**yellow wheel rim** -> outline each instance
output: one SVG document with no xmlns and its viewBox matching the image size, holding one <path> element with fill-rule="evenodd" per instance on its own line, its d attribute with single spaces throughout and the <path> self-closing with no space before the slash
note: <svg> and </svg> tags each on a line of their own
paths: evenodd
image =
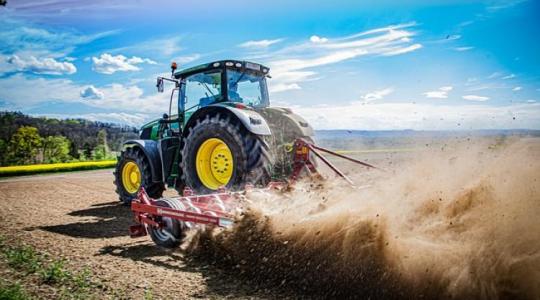
<svg viewBox="0 0 540 300">
<path fill-rule="evenodd" d="M 141 184 L 141 173 L 138 166 L 135 162 L 130 161 L 123 165 L 122 174 L 122 182 L 125 189 L 128 193 L 132 194 L 137 192 Z"/>
<path fill-rule="evenodd" d="M 233 165 L 234 165 L 232 153 L 228 146 L 221 139 L 215 138 L 210 138 L 202 143 L 197 152 L 196 159 L 196 170 L 199 178 L 203 185 L 210 189 L 215 190 L 222 186 L 225 186 L 231 178 L 233 173 Z"/>
</svg>

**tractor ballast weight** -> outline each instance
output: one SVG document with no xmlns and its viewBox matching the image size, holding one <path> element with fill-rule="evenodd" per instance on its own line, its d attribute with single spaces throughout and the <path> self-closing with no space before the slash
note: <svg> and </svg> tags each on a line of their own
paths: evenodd
<svg viewBox="0 0 540 300">
<path fill-rule="evenodd" d="M 224 60 L 201 65 L 176 72 L 176 63 L 171 66 L 173 73 L 171 78 L 158 77 L 157 88 L 162 93 L 166 81 L 174 83 L 168 110 L 161 118 L 143 125 L 139 133 L 139 139 L 125 142 L 123 151 L 119 155 L 115 173 L 115 184 L 120 200 L 127 204 L 136 198 L 142 187 L 151 198 L 160 198 L 166 187 L 174 188 L 181 193 L 186 187 L 200 194 L 213 193 L 223 186 L 229 190 L 243 190 L 246 184 L 263 187 L 272 180 L 287 178 L 293 170 L 291 149 L 295 139 L 302 138 L 312 142 L 314 131 L 303 118 L 293 113 L 290 109 L 270 107 L 266 79 L 270 70 L 262 65 L 246 61 Z"/>
</svg>

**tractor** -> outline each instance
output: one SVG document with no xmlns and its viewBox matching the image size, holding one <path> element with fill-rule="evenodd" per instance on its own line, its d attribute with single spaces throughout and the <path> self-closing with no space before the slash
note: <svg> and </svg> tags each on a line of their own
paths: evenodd
<svg viewBox="0 0 540 300">
<path fill-rule="evenodd" d="M 267 80 L 270 76 L 268 67 L 253 62 L 233 60 L 220 60 L 177 71 L 177 64 L 171 63 L 171 77 L 157 77 L 157 92 L 163 92 L 165 81 L 174 84 L 171 94 L 168 111 L 161 118 L 143 125 L 139 132 L 139 139 L 126 141 L 118 159 L 114 174 L 116 189 L 120 200 L 128 206 L 142 188 L 152 198 L 159 199 L 166 188 L 174 188 L 181 194 L 187 189 L 197 194 L 211 194 L 223 188 L 231 191 L 244 189 L 247 184 L 254 186 L 264 186 L 273 180 L 286 178 L 292 173 L 293 143 L 299 138 L 312 142 L 314 133 L 312 128 L 304 119 L 287 108 L 270 107 Z"/>
</svg>

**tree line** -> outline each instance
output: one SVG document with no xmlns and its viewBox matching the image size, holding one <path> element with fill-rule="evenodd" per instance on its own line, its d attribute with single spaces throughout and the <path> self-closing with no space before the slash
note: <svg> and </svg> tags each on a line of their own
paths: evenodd
<svg viewBox="0 0 540 300">
<path fill-rule="evenodd" d="M 50 163 L 91 160 L 100 160 L 114 158 L 116 152 L 120 150 L 124 141 L 138 137 L 136 127 L 78 119 L 60 119 L 28 116 L 18 112 L 0 112 L 0 166 L 42 163 Z"/>
</svg>

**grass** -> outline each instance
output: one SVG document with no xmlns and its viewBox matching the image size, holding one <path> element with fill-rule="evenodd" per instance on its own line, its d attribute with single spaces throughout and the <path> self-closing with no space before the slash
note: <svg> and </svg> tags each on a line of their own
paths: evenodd
<svg viewBox="0 0 540 300">
<path fill-rule="evenodd" d="M 16 283 L 11 284 L 6 282 L 2 279 L 0 282 L 0 299 L 4 300 L 23 300 L 30 299 L 30 298 L 22 286 L 18 282 Z"/>
<path fill-rule="evenodd" d="M 88 170 L 113 167 L 116 165 L 116 160 L 109 160 L 107 161 L 100 161 L 80 162 L 66 163 L 46 164 L 26 165 L 20 166 L 16 166 L 0 167 L 0 177 L 9 176 L 28 175 L 49 172 L 69 171 Z"/>
<path fill-rule="evenodd" d="M 62 296 L 59 298 L 76 299 L 84 299 L 93 298 L 94 292 L 103 288 L 102 283 L 92 281 L 92 273 L 86 268 L 79 271 L 75 271 L 68 269 L 65 265 L 65 261 L 61 259 L 50 259 L 47 255 L 36 252 L 32 247 L 25 245 L 20 245 L 10 246 L 6 245 L 5 240 L 0 235 L 0 259 L 3 259 L 9 267 L 18 272 L 27 280 L 36 283 L 40 285 L 44 284 L 54 288 Z M 7 299 L 29 299 L 31 298 L 20 283 L 8 283 L 3 278 L 0 282 L 0 300 Z"/>
</svg>

